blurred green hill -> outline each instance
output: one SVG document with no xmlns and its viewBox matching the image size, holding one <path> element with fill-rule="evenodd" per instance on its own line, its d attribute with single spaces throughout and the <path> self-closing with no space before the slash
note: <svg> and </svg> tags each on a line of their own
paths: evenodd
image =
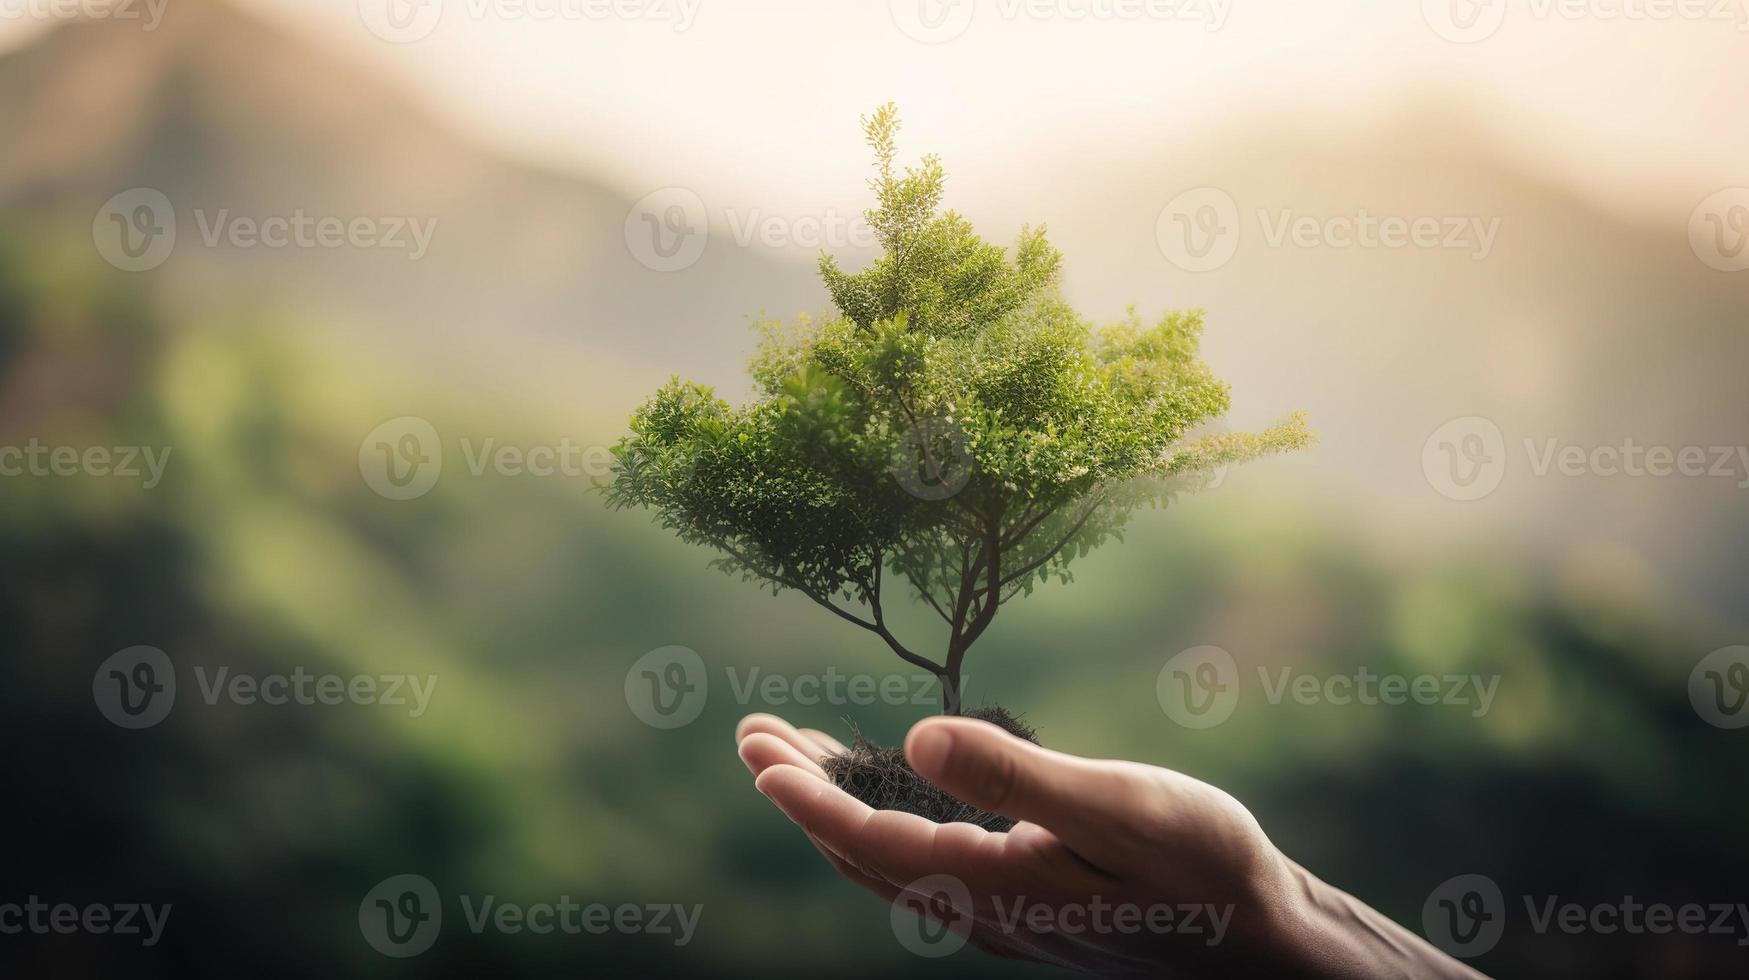
<svg viewBox="0 0 1749 980">
<path fill-rule="evenodd" d="M 167 331 L 129 293 L 27 262 L 11 247 L 0 267 L 1 443 L 31 434 L 71 444 L 173 446 L 165 482 L 149 491 L 114 480 L 7 479 L 0 538 L 8 764 L 13 880 L 37 893 L 132 894 L 176 904 L 177 924 L 151 953 L 89 940 L 50 945 L 10 967 L 35 973 L 190 972 L 281 951 L 264 972 L 445 973 L 645 968 L 807 974 L 828 970 L 996 976 L 998 965 L 969 952 L 942 965 L 918 961 L 893 941 L 882 905 L 837 879 L 752 788 L 732 749 L 733 721 L 752 709 L 843 732 L 851 722 L 892 741 L 929 706 L 739 704 L 723 672 L 892 674 L 888 655 L 791 596 L 775 598 L 704 567 L 706 556 L 632 515 L 608 513 L 583 479 L 476 476 L 449 462 L 432 493 L 413 501 L 387 501 L 360 480 L 358 419 L 416 406 L 449 441 L 468 436 L 530 446 L 556 437 L 564 422 L 385 372 L 330 335 L 245 312 Z M 1075 582 L 1015 605 L 968 668 L 968 696 L 1021 709 L 1054 747 L 1181 768 L 1245 798 L 1289 854 L 1415 927 L 1428 889 L 1454 874 L 1480 870 L 1513 891 L 1725 900 L 1741 892 L 1744 743 L 1700 722 L 1686 702 L 1687 667 L 1737 626 L 1680 613 L 1624 567 L 1544 571 L 1495 545 L 1414 570 L 1353 543 L 1346 516 L 1258 491 L 1263 469 L 1140 520 L 1127 541 L 1092 558 Z M 680 950 L 653 939 L 473 935 L 451 924 L 432 954 L 404 965 L 382 959 L 359 938 L 356 904 L 375 881 L 413 870 L 449 893 L 705 904 L 699 938 Z M 92 670 L 111 652 L 142 642 L 164 648 L 181 669 L 436 674 L 432 707 L 417 719 L 385 706 L 275 707 L 201 703 L 191 683 L 164 724 L 138 733 L 112 728 L 90 704 Z M 1226 725 L 1192 732 L 1163 713 L 1153 682 L 1170 655 L 1205 642 L 1228 648 L 1242 669 L 1486 674 L 1500 678 L 1492 709 L 1268 704 L 1253 683 Z M 1697 976 L 1739 961 L 1718 937 L 1535 937 L 1512 933 L 1481 965 L 1507 973 L 1625 975 L 1672 963 Z M 713 672 L 708 704 L 697 722 L 671 732 L 646 727 L 626 704 L 625 672 L 642 652 L 671 643 L 697 649 Z"/>
</svg>

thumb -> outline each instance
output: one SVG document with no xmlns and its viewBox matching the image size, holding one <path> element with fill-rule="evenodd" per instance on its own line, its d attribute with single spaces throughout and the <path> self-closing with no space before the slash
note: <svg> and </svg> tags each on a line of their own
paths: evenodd
<svg viewBox="0 0 1749 980">
<path fill-rule="evenodd" d="M 1099 867 L 1115 872 L 1127 863 L 1117 845 L 1134 840 L 1138 819 L 1160 805 L 1164 787 L 1136 776 L 1135 767 L 1086 759 L 1043 748 L 981 720 L 957 717 L 933 717 L 916 724 L 907 736 L 904 749 L 907 760 L 920 776 L 961 800 L 990 811 L 1043 826 L 1078 853 Z"/>
</svg>

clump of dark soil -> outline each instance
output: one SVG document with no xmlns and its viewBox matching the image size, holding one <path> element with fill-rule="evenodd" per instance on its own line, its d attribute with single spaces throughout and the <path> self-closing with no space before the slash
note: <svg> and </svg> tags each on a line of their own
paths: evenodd
<svg viewBox="0 0 1749 980">
<path fill-rule="evenodd" d="M 1013 827 L 1015 820 L 980 809 L 953 797 L 917 775 L 904 757 L 902 748 L 878 746 L 870 742 L 858 730 L 846 754 L 825 759 L 824 770 L 837 786 L 873 808 L 897 810 L 922 816 L 938 823 L 967 822 L 994 832 L 1005 832 Z M 1038 744 L 1035 731 L 1001 706 L 965 710 L 964 716 L 992 723 L 1019 737 Z"/>
</svg>

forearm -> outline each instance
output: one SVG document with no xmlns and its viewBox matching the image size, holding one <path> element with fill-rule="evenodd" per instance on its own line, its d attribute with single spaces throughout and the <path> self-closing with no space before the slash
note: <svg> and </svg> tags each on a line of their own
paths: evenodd
<svg viewBox="0 0 1749 980">
<path fill-rule="evenodd" d="M 1328 884 L 1285 857 L 1278 914 L 1274 932 L 1285 975 L 1348 977 L 1478 978 L 1482 975 L 1352 896 Z"/>
</svg>

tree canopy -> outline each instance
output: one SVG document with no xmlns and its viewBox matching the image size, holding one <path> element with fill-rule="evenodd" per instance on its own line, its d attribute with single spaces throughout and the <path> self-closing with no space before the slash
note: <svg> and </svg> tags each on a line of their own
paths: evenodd
<svg viewBox="0 0 1749 980">
<path fill-rule="evenodd" d="M 762 341 L 750 367 L 757 395 L 735 408 L 704 386 L 674 378 L 634 413 L 630 433 L 617 444 L 609 504 L 653 508 L 663 526 L 722 553 L 714 564 L 780 590 L 793 589 L 879 637 L 900 657 L 941 677 L 946 711 L 958 713 L 960 664 L 1005 601 L 1053 578 L 1067 582 L 1072 562 L 1118 534 L 1136 507 L 1164 504 L 1194 474 L 1307 444 L 1312 438 L 1300 413 L 1260 433 L 1201 434 L 1229 408 L 1229 390 L 1199 358 L 1202 311 L 1172 311 L 1150 326 L 1135 315 L 1101 328 L 1075 312 L 1058 293 L 1060 256 L 1040 229 L 1023 228 L 1012 251 L 979 239 L 965 218 L 941 207 L 946 174 L 933 154 L 901 172 L 895 168 L 897 113 L 890 103 L 862 121 L 876 160 L 875 206 L 865 214 L 885 254 L 854 274 L 823 254 L 819 268 L 838 315 L 761 325 Z M 948 629 L 941 660 L 903 644 L 888 626 L 885 605 L 901 590 L 932 608 Z"/>
</svg>

